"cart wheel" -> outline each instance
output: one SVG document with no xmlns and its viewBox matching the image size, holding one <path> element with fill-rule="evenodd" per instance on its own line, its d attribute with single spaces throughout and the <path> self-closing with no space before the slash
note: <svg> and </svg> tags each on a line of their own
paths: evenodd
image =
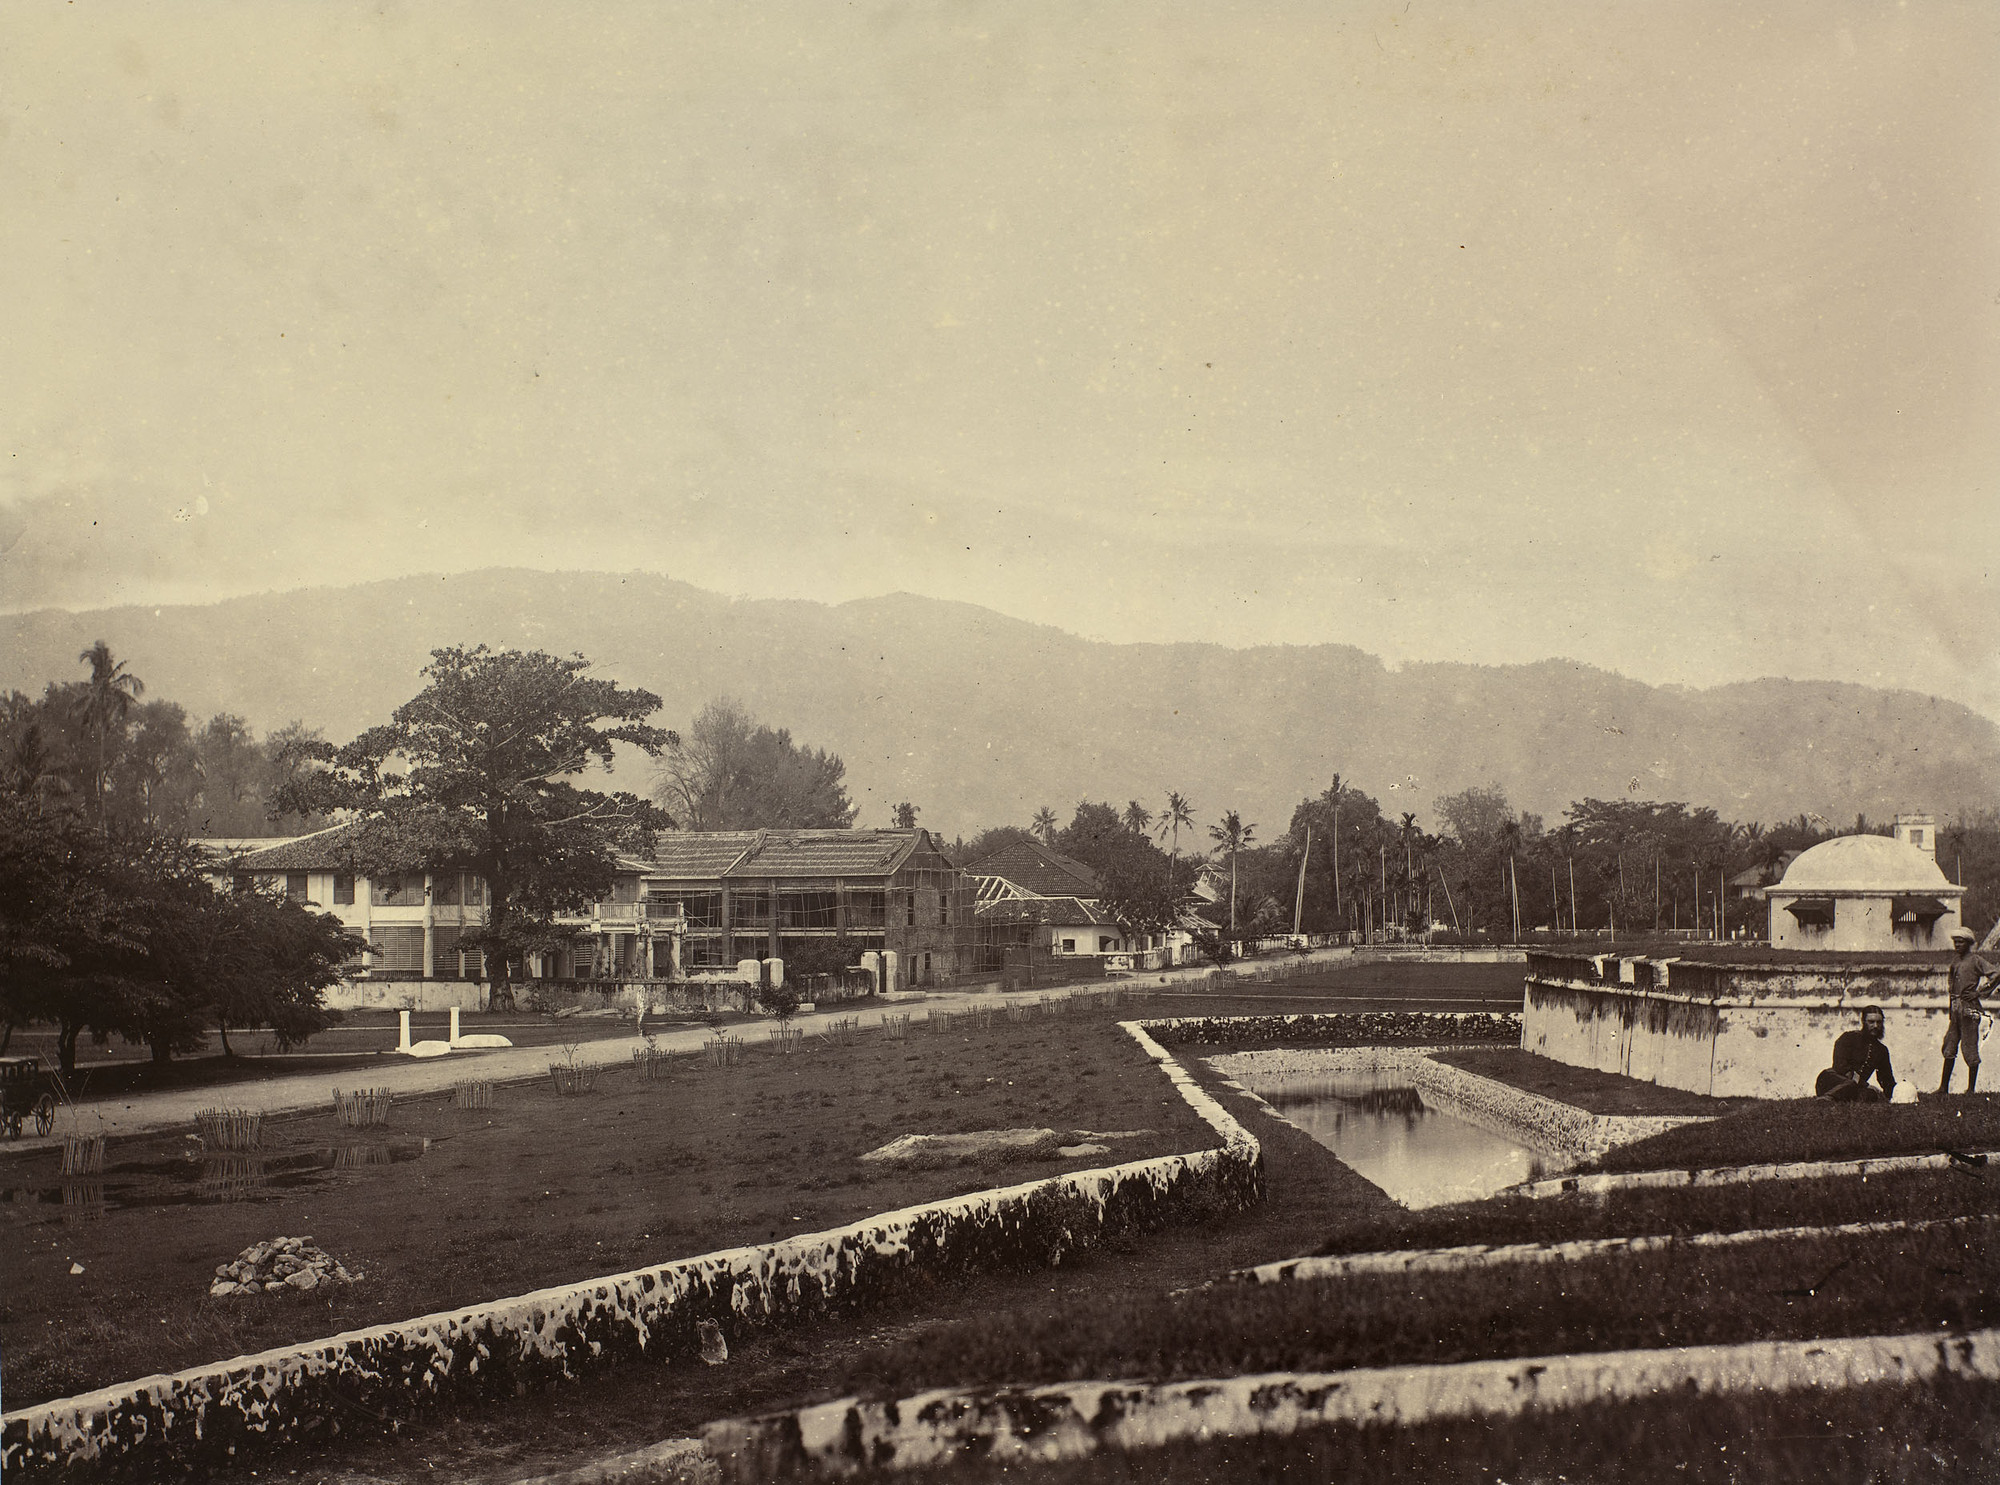
<svg viewBox="0 0 2000 1485">
<path fill-rule="evenodd" d="M 37 1135 L 46 1136 L 52 1131 L 56 1115 L 56 1103 L 52 1094 L 44 1094 L 33 1108 Z"/>
<path fill-rule="evenodd" d="M 20 1136 L 22 1128 L 22 1117 L 20 1113 L 10 1111 L 0 1118 L 0 1125 L 4 1125 L 4 1136 L 10 1139 Z"/>
</svg>

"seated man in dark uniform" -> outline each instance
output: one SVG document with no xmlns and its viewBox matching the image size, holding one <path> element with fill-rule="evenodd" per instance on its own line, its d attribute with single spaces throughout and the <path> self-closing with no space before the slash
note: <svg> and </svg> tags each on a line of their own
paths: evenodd
<svg viewBox="0 0 2000 1485">
<path fill-rule="evenodd" d="M 1861 1028 L 1843 1034 L 1835 1041 L 1832 1066 L 1818 1075 L 1815 1092 L 1817 1096 L 1834 1101 L 1856 1101 L 1879 1102 L 1886 1100 L 1894 1090 L 1895 1082 L 1889 1055 L 1881 1039 L 1885 1023 L 1883 1011 L 1870 1005 L 1861 1011 Z M 1879 1091 L 1869 1086 L 1871 1078 L 1880 1083 Z"/>
</svg>

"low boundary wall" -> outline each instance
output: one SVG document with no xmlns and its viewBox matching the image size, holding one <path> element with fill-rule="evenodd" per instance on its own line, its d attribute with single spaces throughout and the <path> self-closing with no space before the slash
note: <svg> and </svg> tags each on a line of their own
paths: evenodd
<svg viewBox="0 0 2000 1485">
<path fill-rule="evenodd" d="M 1136 1452 L 1199 1439 L 1277 1435 L 1338 1426 L 1416 1425 L 1453 1419 L 1518 1417 L 1533 1410 L 1567 1409 L 1676 1394 L 1690 1398 L 1926 1382 L 1947 1377 L 2000 1382 L 2000 1329 L 1747 1343 L 1348 1370 L 1330 1373 L 1274 1373 L 1158 1384 L 1094 1381 L 932 1392 L 879 1403 L 850 1398 L 762 1418 L 712 1424 L 704 1433 L 705 1448 L 730 1479 L 745 1481 L 885 1475 L 893 1471 L 942 1466 L 963 1458 L 1042 1464 L 1104 1452 Z"/>
<path fill-rule="evenodd" d="M 1111 1233 L 1157 1226 L 1185 1216 L 1240 1209 L 1262 1199 L 1261 1147 L 1137 1022 L 1124 1026 L 1221 1140 L 1219 1147 L 1080 1172 L 879 1215 L 832 1231 L 720 1252 L 358 1331 L 36 1405 L 0 1417 L 0 1471 L 6 1479 L 149 1480 L 200 1468 L 203 1462 L 325 1436 L 358 1413 L 390 1420 L 442 1402 L 513 1396 L 518 1386 L 570 1379 L 622 1360 L 696 1355 L 701 1320 L 732 1330 L 806 1318 L 843 1305 L 884 1299 L 914 1279 L 940 1280 L 989 1270 L 1049 1265 Z"/>
</svg>

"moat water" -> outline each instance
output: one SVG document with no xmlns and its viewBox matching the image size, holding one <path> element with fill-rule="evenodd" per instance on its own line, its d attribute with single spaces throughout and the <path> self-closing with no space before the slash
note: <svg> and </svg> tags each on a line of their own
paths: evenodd
<svg viewBox="0 0 2000 1485">
<path fill-rule="evenodd" d="M 1395 1073 L 1294 1073 L 1242 1081 L 1344 1163 L 1401 1204 L 1415 1208 L 1482 1199 L 1517 1184 L 1551 1174 L 1564 1167 L 1558 1156 L 1473 1124 L 1426 1103 L 1416 1088 Z"/>
</svg>

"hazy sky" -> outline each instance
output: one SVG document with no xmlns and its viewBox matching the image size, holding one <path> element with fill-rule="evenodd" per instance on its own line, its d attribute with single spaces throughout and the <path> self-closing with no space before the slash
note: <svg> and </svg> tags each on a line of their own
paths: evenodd
<svg viewBox="0 0 2000 1485">
<path fill-rule="evenodd" d="M 1391 658 L 1582 659 L 1657 682 L 1794 674 L 1932 689 L 2000 714 L 2000 5 L 1624 4 L 783 5 L 10 4 L 0 31 L 0 607 L 157 602 L 494 564 L 656 570 L 731 593 L 840 599 L 901 589 L 966 599 L 1103 638 L 1353 643 Z"/>
</svg>

